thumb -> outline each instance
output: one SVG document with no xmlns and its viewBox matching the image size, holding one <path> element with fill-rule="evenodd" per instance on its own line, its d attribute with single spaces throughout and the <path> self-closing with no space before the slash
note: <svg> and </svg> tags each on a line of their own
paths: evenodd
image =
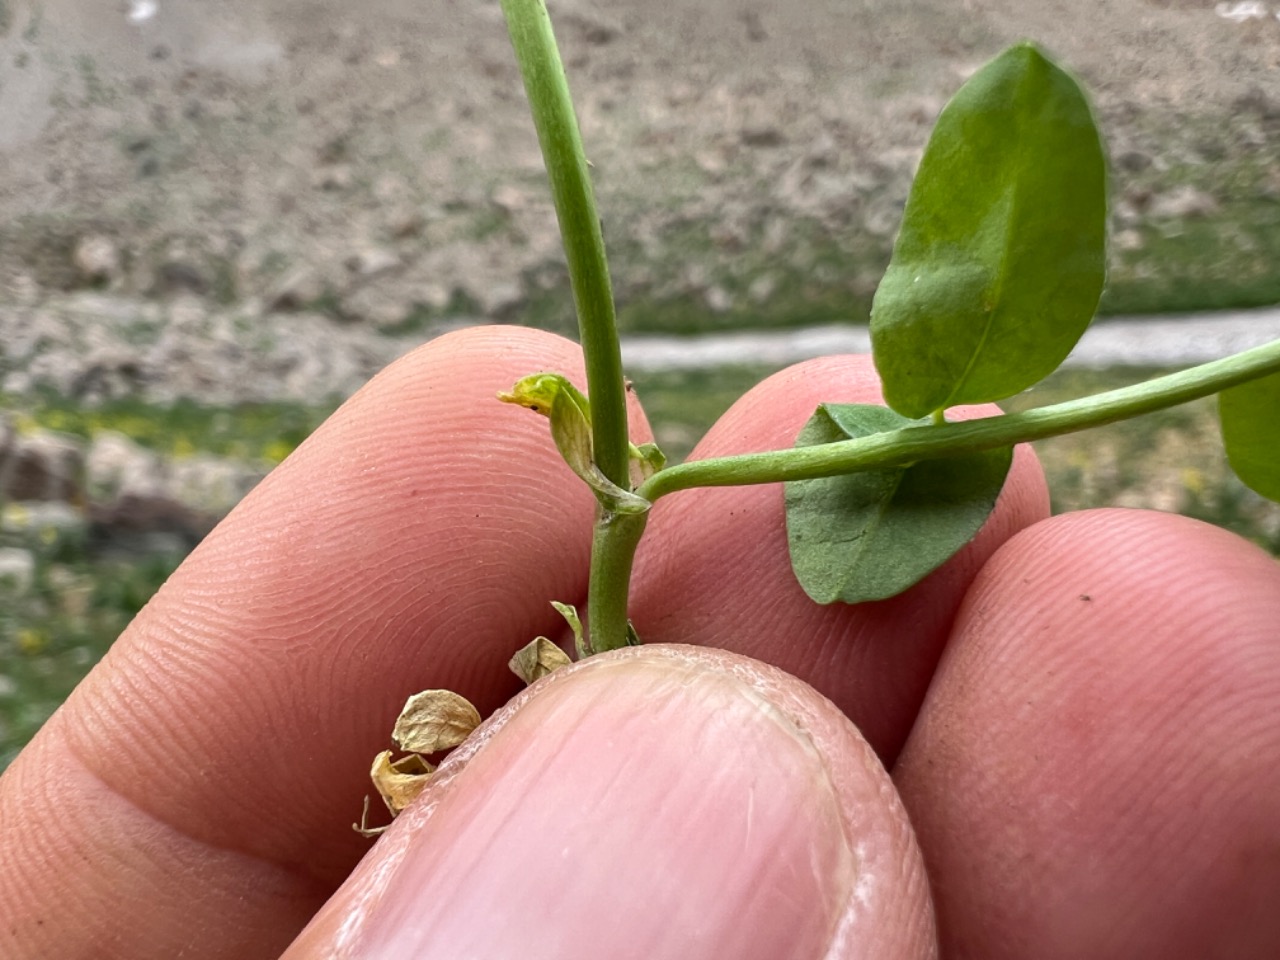
<svg viewBox="0 0 1280 960">
<path fill-rule="evenodd" d="M 536 684 L 493 718 L 445 763 L 422 797 L 396 822 L 285 955 L 288 960 L 315 957 L 404 958 L 587 958 L 819 960 L 823 958 L 917 958 L 937 955 L 925 873 L 904 811 L 875 755 L 843 715 L 807 685 L 771 667 L 723 651 L 648 645 L 590 659 Z"/>
</svg>

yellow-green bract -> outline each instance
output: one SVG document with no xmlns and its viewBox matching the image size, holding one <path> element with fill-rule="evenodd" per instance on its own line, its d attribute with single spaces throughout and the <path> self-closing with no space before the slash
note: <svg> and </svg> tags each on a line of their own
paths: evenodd
<svg viewBox="0 0 1280 960">
<path fill-rule="evenodd" d="M 612 484 L 598 468 L 594 459 L 591 408 L 588 398 L 561 374 L 543 372 L 529 375 L 516 382 L 510 391 L 498 393 L 498 400 L 523 406 L 550 419 L 552 436 L 562 456 L 573 471 L 599 495 L 606 508 L 616 512 L 637 513 L 648 509 L 649 504 L 629 491 Z M 665 466 L 665 457 L 654 443 L 638 445 L 628 443 L 628 450 L 635 484 L 641 482 Z"/>
</svg>

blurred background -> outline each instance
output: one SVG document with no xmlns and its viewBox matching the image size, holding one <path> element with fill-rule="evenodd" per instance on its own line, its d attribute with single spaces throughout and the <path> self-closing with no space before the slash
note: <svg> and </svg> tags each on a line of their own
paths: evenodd
<svg viewBox="0 0 1280 960">
<path fill-rule="evenodd" d="M 0 766 L 4 767 L 202 535 L 347 396 L 397 355 L 456 326 L 509 321 L 572 334 L 573 312 L 540 157 L 496 0 L 0 0 Z M 946 99 L 971 72 L 1014 40 L 1034 38 L 1081 78 L 1092 94 L 1113 165 L 1110 280 L 1099 321 L 1067 368 L 1010 406 L 1025 407 L 1111 387 L 1280 336 L 1280 3 L 1208 0 L 629 0 L 550 0 L 595 175 L 631 373 L 669 454 L 678 461 L 734 398 L 770 372 L 810 354 L 866 348 L 865 321 L 926 136 Z M 1040 447 L 1059 510 L 1102 504 L 1142 505 L 1206 518 L 1280 553 L 1280 511 L 1248 493 L 1225 470 L 1209 402 Z"/>
</svg>

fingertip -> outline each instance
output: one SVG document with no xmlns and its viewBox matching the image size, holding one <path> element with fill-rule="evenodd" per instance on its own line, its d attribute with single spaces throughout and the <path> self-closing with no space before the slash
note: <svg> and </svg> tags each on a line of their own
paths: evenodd
<svg viewBox="0 0 1280 960">
<path fill-rule="evenodd" d="M 1219 529 L 1180 517 L 1143 511 L 1102 510 L 1057 516 L 1016 536 L 993 557 L 970 592 L 917 724 L 894 772 L 921 837 L 936 890 L 944 952 L 990 957 L 1271 956 L 1280 951 L 1280 876 L 1273 853 L 1280 842 L 1280 736 L 1273 721 L 1280 707 L 1280 566 L 1259 549 Z"/>
</svg>

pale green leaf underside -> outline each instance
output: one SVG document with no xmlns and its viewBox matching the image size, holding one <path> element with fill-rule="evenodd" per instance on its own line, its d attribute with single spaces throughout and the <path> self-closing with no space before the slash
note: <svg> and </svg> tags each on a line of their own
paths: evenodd
<svg viewBox="0 0 1280 960">
<path fill-rule="evenodd" d="M 1271 375 L 1227 390 L 1219 394 L 1219 410 L 1225 447 L 1230 465 L 1242 481 L 1252 489 L 1271 500 L 1280 502 L 1280 373 Z"/>
<path fill-rule="evenodd" d="M 1073 348 L 1095 313 L 1105 277 L 1106 174 L 1103 147 L 1088 103 L 1076 82 L 1029 43 L 1011 48 L 972 77 L 943 110 L 925 152 L 907 204 L 891 262 L 874 299 L 871 322 L 873 349 L 889 406 L 906 416 L 919 417 L 955 404 L 995 401 L 1019 393 L 1053 371 Z"/>
<path fill-rule="evenodd" d="M 788 540 L 793 569 L 807 594 L 818 603 L 852 603 L 889 598 L 909 588 L 946 561 L 975 536 L 994 507 L 1011 463 L 1012 450 L 1004 449 L 964 457 L 822 479 L 790 482 L 785 485 Z M 818 409 L 797 438 L 797 448 L 859 437 L 919 424 L 880 406 L 825 404 Z"/>
</svg>

